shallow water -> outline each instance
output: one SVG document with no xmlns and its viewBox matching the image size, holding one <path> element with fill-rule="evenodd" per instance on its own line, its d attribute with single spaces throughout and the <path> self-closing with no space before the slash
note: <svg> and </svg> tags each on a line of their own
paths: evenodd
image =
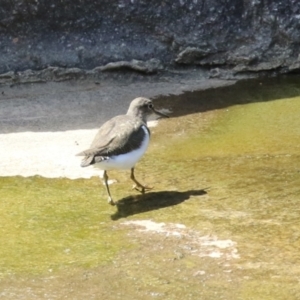
<svg viewBox="0 0 300 300">
<path fill-rule="evenodd" d="M 110 187 L 113 197 L 120 200 L 117 208 L 107 205 L 105 190 L 96 176 L 89 180 L 47 179 L 39 177 L 8 177 L 0 179 L 0 220 L 0 268 L 1 274 L 0 299 L 171 299 L 300 299 L 300 259 L 300 206 L 300 85 L 298 78 L 244 82 L 230 87 L 156 99 L 157 106 L 173 109 L 172 118 L 160 122 L 152 131 L 152 140 L 149 150 L 136 169 L 136 178 L 155 188 L 143 196 L 132 190 L 128 172 L 110 172 L 109 176 L 119 181 Z"/>
</svg>

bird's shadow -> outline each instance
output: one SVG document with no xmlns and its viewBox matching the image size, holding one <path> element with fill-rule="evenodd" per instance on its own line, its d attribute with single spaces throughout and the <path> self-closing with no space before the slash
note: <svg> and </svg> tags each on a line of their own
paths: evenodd
<svg viewBox="0 0 300 300">
<path fill-rule="evenodd" d="M 143 195 L 130 196 L 122 199 L 117 202 L 117 210 L 111 217 L 112 220 L 117 220 L 121 218 L 125 218 L 129 216 L 166 207 L 177 205 L 187 200 L 192 196 L 199 196 L 207 194 L 206 189 L 199 190 L 190 190 L 182 192 L 176 191 L 170 191 L 150 192 Z"/>
</svg>

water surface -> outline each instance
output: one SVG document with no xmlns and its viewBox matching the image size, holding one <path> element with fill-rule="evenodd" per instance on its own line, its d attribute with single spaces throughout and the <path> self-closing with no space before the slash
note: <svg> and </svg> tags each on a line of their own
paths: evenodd
<svg viewBox="0 0 300 300">
<path fill-rule="evenodd" d="M 132 190 L 128 172 L 109 172 L 110 178 L 117 179 L 118 183 L 111 186 L 113 198 L 119 199 L 119 207 L 111 207 L 106 202 L 106 193 L 98 178 L 72 180 L 64 179 L 48 179 L 40 177 L 1 177 L 0 182 L 0 214 L 1 218 L 0 233 L 0 299 L 196 299 L 300 299 L 300 259 L 300 213 L 299 209 L 300 193 L 300 86 L 298 77 L 260 81 L 245 82 L 229 87 L 155 99 L 158 107 L 168 107 L 173 110 L 172 118 L 160 122 L 158 126 L 152 129 L 152 139 L 150 149 L 136 168 L 136 177 L 141 181 L 153 186 L 153 190 L 143 196 Z"/>
</svg>

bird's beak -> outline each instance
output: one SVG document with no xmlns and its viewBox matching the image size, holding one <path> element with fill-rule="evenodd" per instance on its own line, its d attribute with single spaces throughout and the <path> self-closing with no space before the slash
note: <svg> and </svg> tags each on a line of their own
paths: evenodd
<svg viewBox="0 0 300 300">
<path fill-rule="evenodd" d="M 153 113 L 161 117 L 165 118 L 169 118 L 169 116 L 162 113 L 158 111 L 153 108 L 152 109 Z"/>
</svg>

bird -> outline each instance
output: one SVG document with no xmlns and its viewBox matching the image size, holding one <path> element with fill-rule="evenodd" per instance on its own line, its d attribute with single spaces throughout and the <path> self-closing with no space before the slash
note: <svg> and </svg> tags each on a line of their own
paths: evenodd
<svg viewBox="0 0 300 300">
<path fill-rule="evenodd" d="M 151 188 L 146 185 L 142 185 L 135 177 L 134 171 L 136 163 L 139 161 L 146 151 L 150 140 L 150 131 L 147 125 L 147 121 L 150 115 L 156 114 L 159 117 L 164 117 L 168 118 L 168 116 L 160 112 L 155 109 L 153 103 L 150 99 L 143 97 L 138 97 L 131 101 L 126 115 L 119 115 L 114 117 L 103 124 L 96 135 L 89 149 L 83 151 L 77 154 L 77 156 L 84 156 L 81 163 L 81 167 L 87 167 L 93 165 L 104 171 L 103 178 L 108 196 L 108 203 L 112 205 L 118 204 L 112 198 L 108 184 L 108 178 L 107 171 L 117 169 L 131 170 L 130 179 L 135 183 L 134 188 L 143 194 Z"/>
</svg>

